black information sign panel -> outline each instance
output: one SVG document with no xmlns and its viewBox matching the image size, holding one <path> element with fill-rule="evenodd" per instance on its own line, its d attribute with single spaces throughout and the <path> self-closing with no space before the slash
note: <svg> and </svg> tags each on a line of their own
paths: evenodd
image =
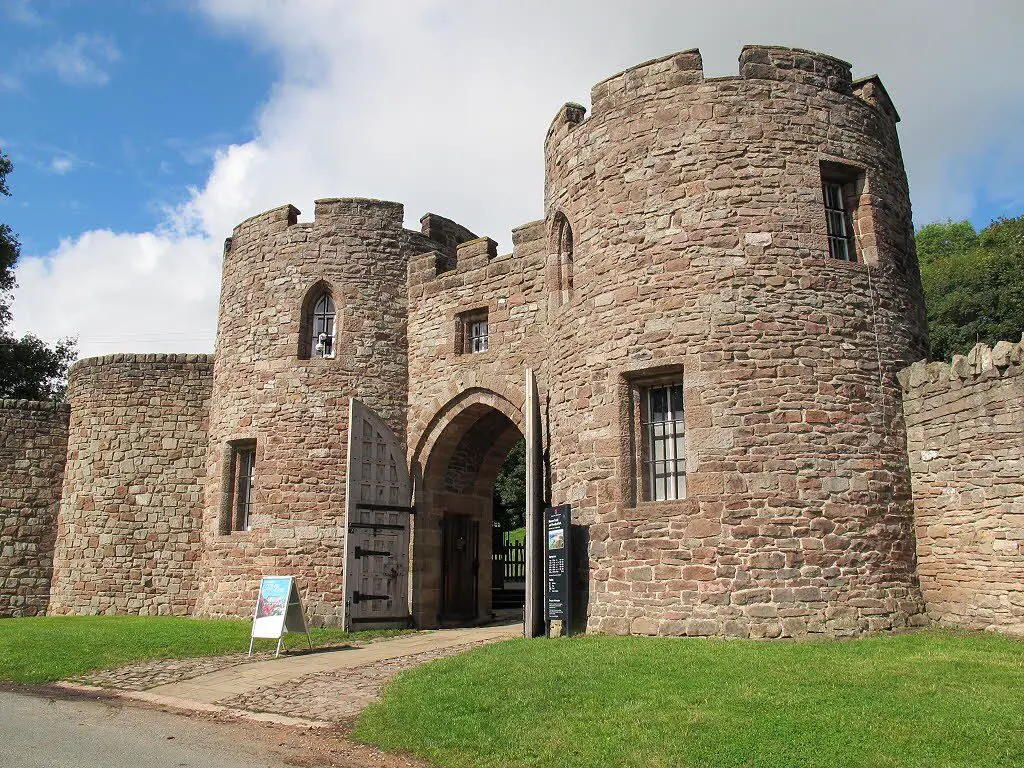
<svg viewBox="0 0 1024 768">
<path fill-rule="evenodd" d="M 570 577 L 571 572 L 570 549 L 571 519 L 571 505 L 562 505 L 545 510 L 546 614 L 549 636 L 552 621 L 562 621 L 563 635 L 569 635 L 571 616 Z"/>
</svg>

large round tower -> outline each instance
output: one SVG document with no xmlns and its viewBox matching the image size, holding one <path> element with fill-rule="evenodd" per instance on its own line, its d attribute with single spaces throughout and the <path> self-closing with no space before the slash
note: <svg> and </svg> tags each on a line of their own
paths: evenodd
<svg viewBox="0 0 1024 768">
<path fill-rule="evenodd" d="M 364 199 L 317 200 L 314 223 L 297 223 L 298 210 L 289 205 L 266 212 L 240 224 L 226 243 L 215 363 L 205 495 L 204 546 L 197 614 L 245 616 L 252 608 L 260 575 L 300 575 L 307 614 L 315 623 L 336 623 L 342 615 L 346 470 L 349 400 L 354 396 L 378 413 L 404 445 L 407 407 L 406 279 L 409 253 L 428 249 L 420 235 L 402 229 L 402 204 Z"/>
<path fill-rule="evenodd" d="M 743 636 L 841 635 L 908 625 L 922 609 L 914 568 L 912 506 L 896 371 L 926 354 L 925 317 L 914 248 L 908 191 L 896 130 L 897 114 L 877 77 L 852 82 L 849 65 L 826 55 L 784 48 L 748 47 L 741 52 L 739 77 L 704 79 L 699 52 L 683 52 L 640 65 L 594 86 L 590 118 L 578 105 L 565 105 L 556 118 L 546 140 L 546 219 L 549 231 L 551 448 L 553 502 L 569 502 L 589 535 L 587 627 L 610 632 Z"/>
</svg>

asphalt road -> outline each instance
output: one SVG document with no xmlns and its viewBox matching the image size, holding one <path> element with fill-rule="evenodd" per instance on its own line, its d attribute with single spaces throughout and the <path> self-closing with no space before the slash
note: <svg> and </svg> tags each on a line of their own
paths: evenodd
<svg viewBox="0 0 1024 768">
<path fill-rule="evenodd" d="M 283 762 L 295 745 L 307 733 L 300 729 L 267 727 L 253 724 L 217 722 L 122 704 L 118 701 L 86 699 L 68 700 L 0 691 L 0 768 L 237 768 L 294 768 L 295 762 Z"/>
</svg>

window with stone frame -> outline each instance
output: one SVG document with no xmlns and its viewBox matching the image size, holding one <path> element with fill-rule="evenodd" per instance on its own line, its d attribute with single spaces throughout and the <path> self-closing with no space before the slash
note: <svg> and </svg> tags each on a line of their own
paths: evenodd
<svg viewBox="0 0 1024 768">
<path fill-rule="evenodd" d="M 860 169 L 830 161 L 822 161 L 821 166 L 822 190 L 829 258 L 853 263 L 858 261 L 857 234 L 857 226 L 861 213 L 861 202 L 864 190 L 865 178 L 864 172 Z"/>
<path fill-rule="evenodd" d="M 474 354 L 489 351 L 489 326 L 487 309 L 485 308 L 463 313 L 457 316 L 456 325 L 456 350 L 458 354 Z"/>
<path fill-rule="evenodd" d="M 225 466 L 223 477 L 224 484 L 220 514 L 220 533 L 224 534 L 250 530 L 255 498 L 254 494 L 256 471 L 256 440 L 242 440 L 228 443 L 224 454 Z"/>
<path fill-rule="evenodd" d="M 681 382 L 675 381 L 640 387 L 637 391 L 639 395 L 640 439 L 639 453 L 641 498 L 645 501 L 663 501 L 684 499 L 686 495 L 686 465 L 683 386 Z"/>
</svg>

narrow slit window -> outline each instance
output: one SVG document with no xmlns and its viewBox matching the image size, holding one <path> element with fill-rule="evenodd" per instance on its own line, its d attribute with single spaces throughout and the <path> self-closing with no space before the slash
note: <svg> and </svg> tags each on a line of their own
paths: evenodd
<svg viewBox="0 0 1024 768">
<path fill-rule="evenodd" d="M 236 456 L 235 511 L 235 530 L 246 531 L 250 529 L 250 516 L 252 511 L 256 453 L 255 446 L 238 449 Z"/>
</svg>

